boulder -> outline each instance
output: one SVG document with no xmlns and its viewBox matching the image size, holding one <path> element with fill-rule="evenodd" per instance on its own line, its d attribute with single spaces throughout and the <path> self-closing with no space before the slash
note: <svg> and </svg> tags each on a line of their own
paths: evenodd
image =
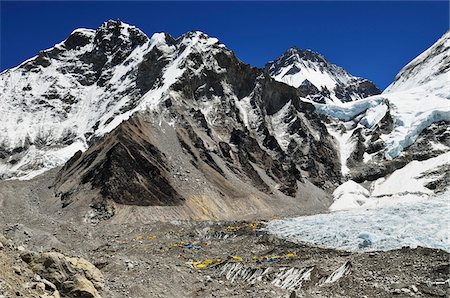
<svg viewBox="0 0 450 298">
<path fill-rule="evenodd" d="M 57 252 L 51 252 L 37 253 L 23 252 L 20 257 L 30 266 L 33 271 L 51 284 L 55 286 L 62 295 L 68 295 L 71 297 L 91 297 L 95 298 L 100 297 L 98 290 L 103 289 L 105 281 L 101 271 L 85 259 L 77 257 L 69 257 Z"/>
<path fill-rule="evenodd" d="M 73 280 L 67 281 L 63 284 L 63 288 L 64 292 L 68 294 L 70 297 L 79 298 L 101 298 L 97 291 L 92 282 L 85 277 L 80 275 L 76 275 Z"/>
</svg>

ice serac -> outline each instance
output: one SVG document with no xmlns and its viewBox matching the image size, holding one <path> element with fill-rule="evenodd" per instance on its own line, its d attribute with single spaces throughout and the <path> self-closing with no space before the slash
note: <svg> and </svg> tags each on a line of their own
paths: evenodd
<svg viewBox="0 0 450 298">
<path fill-rule="evenodd" d="M 345 174 L 357 182 L 372 181 L 382 178 L 400 168 L 404 167 L 414 160 L 422 161 L 439 156 L 450 150 L 449 134 L 450 112 L 450 84 L 448 84 L 450 76 L 450 33 L 446 32 L 437 42 L 402 69 L 394 81 L 382 94 L 373 96 L 354 102 L 339 104 L 325 104 L 315 103 L 316 111 L 331 117 L 327 126 L 331 134 L 341 143 L 347 144 L 345 150 L 340 149 L 341 157 L 345 156 L 342 169 L 347 169 Z M 442 181 L 443 167 L 438 174 L 437 181 Z M 444 186 L 439 182 L 439 191 Z"/>
<path fill-rule="evenodd" d="M 437 42 L 402 69 L 396 77 L 394 82 L 380 95 L 372 96 L 355 102 L 340 104 L 315 104 L 317 111 L 330 117 L 327 128 L 340 145 L 340 152 L 343 174 L 349 180 L 338 187 L 333 194 L 334 201 L 329 210 L 378 208 L 393 204 L 412 204 L 427 202 L 447 190 L 441 197 L 448 199 L 448 188 L 450 184 L 450 83 L 450 32 L 446 32 Z"/>
<path fill-rule="evenodd" d="M 294 242 L 305 243 L 336 249 L 356 251 L 374 251 L 400 249 L 406 247 L 418 248 L 418 246 L 439 249 L 450 252 L 450 239 L 448 233 L 448 215 L 450 208 L 448 201 L 450 193 L 446 192 L 430 200 L 411 201 L 407 200 L 398 203 L 394 198 L 389 199 L 390 203 L 382 205 L 378 208 L 363 208 L 301 217 L 270 221 L 267 227 L 269 232 Z"/>
<path fill-rule="evenodd" d="M 289 49 L 282 55 L 274 61 L 267 64 L 266 69 L 271 76 L 276 80 L 288 84 L 298 89 L 303 97 L 316 102 L 327 103 L 338 103 L 358 100 L 373 95 L 381 93 L 381 91 L 369 80 L 353 76 L 340 67 L 331 63 L 318 53 L 308 50 L 302 50 L 295 47 Z"/>
</svg>

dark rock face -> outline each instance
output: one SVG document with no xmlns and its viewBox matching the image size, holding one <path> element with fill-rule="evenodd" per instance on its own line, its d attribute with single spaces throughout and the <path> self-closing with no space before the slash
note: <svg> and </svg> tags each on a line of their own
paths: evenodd
<svg viewBox="0 0 450 298">
<path fill-rule="evenodd" d="M 283 83 L 276 82 L 271 79 L 265 77 L 265 79 L 262 83 L 263 85 L 261 89 L 261 99 L 265 106 L 265 109 L 268 115 L 272 115 L 279 111 L 279 110 L 291 100 L 293 100 L 294 105 L 297 105 L 300 109 L 300 104 L 307 109 L 310 108 L 312 111 L 313 107 L 303 103 L 299 99 L 296 90 L 292 88 L 286 88 Z"/>
<path fill-rule="evenodd" d="M 120 204 L 146 206 L 167 206 L 181 204 L 183 199 L 172 187 L 168 179 L 170 169 L 168 168 L 166 156 L 156 147 L 150 143 L 148 138 L 138 135 L 135 130 L 142 124 L 133 119 L 124 125 L 119 126 L 117 130 L 101 139 L 87 151 L 82 154 L 80 152 L 76 154 L 69 160 L 61 171 L 56 183 L 57 189 L 69 179 L 79 177 L 81 185 L 89 183 L 93 189 L 99 190 L 102 197 L 106 199 L 110 199 Z M 71 188 L 60 195 L 63 201 L 70 198 L 71 194 L 76 188 Z"/>
<path fill-rule="evenodd" d="M 295 196 L 297 189 L 297 181 L 303 181 L 300 172 L 296 169 L 295 164 L 284 155 L 278 160 L 274 160 L 270 155 L 263 151 L 256 140 L 249 137 L 244 131 L 236 130 L 232 132 L 230 139 L 230 143 L 235 146 L 239 164 L 244 170 L 247 176 L 251 178 L 254 184 L 259 187 L 263 191 L 268 192 L 268 187 L 253 168 L 250 163 L 257 164 L 261 166 L 269 176 L 280 184 L 279 190 L 290 196 Z"/>
<path fill-rule="evenodd" d="M 355 80 L 351 84 L 345 85 L 340 85 L 336 86 L 334 90 L 337 98 L 344 102 L 352 101 L 352 95 L 357 94 L 362 98 L 368 97 L 373 95 L 377 95 L 381 93 L 381 90 L 368 80 L 364 79 Z"/>
<path fill-rule="evenodd" d="M 220 143 L 224 146 L 223 139 L 229 139 L 230 145 L 234 144 L 238 149 L 237 154 L 245 165 L 247 159 L 253 162 L 250 152 L 262 151 L 273 160 L 275 165 L 267 169 L 267 165 L 261 166 L 270 172 L 269 176 L 277 176 L 281 182 L 285 194 L 294 195 L 296 188 L 295 180 L 300 180 L 300 168 L 308 170 L 308 177 L 314 184 L 322 186 L 327 183 L 335 184 L 340 181 L 340 165 L 336 162 L 337 154 L 334 145 L 313 105 L 300 100 L 299 90 L 274 80 L 264 72 L 242 63 L 231 52 L 221 51 L 210 56 L 193 55 L 191 66 L 178 81 L 173 88 L 181 93 L 188 106 L 194 105 L 196 109 L 204 103 L 214 106 L 214 111 L 204 115 L 205 121 L 201 121 L 200 126 L 204 128 L 210 136 L 223 135 L 222 141 L 215 140 L 218 148 Z M 278 142 L 276 134 L 266 121 L 266 117 L 272 117 L 290 102 L 292 106 L 284 122 L 289 123 L 287 133 L 298 141 L 293 141 L 289 152 L 282 149 Z M 254 117 L 253 121 L 258 124 L 254 127 L 246 126 L 236 103 L 243 99 L 247 97 Z M 187 109 L 184 103 L 175 103 L 169 109 L 176 115 L 185 114 Z M 208 68 L 214 60 L 219 65 L 228 71 L 219 73 Z M 280 174 L 275 175 L 273 167 L 278 167 Z M 258 178 L 254 178 L 256 184 L 262 185 Z M 192 115 L 185 115 L 183 119 L 190 119 Z M 261 164 L 261 158 L 252 158 L 257 161 Z M 319 139 L 315 138 L 313 134 L 319 134 Z M 217 122 L 211 124 L 211 118 Z M 194 113 L 194 117 L 198 118 L 198 114 Z M 224 85 L 229 89 L 224 91 Z M 202 72 L 195 71 L 202 68 Z M 308 162 L 307 168 L 303 165 Z M 220 101 L 214 102 L 219 97 Z M 249 176 L 255 176 L 249 172 Z M 252 170 L 247 166 L 248 171 Z"/>
<path fill-rule="evenodd" d="M 366 148 L 364 144 L 365 139 L 364 138 L 361 131 L 363 129 L 356 129 L 353 133 L 352 138 L 357 140 L 356 141 L 356 147 L 354 151 L 351 154 L 347 161 L 347 166 L 352 167 L 359 163 L 363 162 L 363 157 L 364 153 L 366 150 Z"/>
<path fill-rule="evenodd" d="M 124 27 L 120 21 L 108 21 L 101 26 L 95 33 L 93 41 L 93 47 L 92 51 L 87 52 L 80 58 L 84 63 L 92 67 L 94 77 L 93 77 L 88 81 L 92 83 L 96 82 L 100 86 L 105 86 L 112 75 L 107 70 L 122 63 L 136 47 L 143 45 L 148 39 L 146 35 L 136 28 L 128 27 Z"/>
<path fill-rule="evenodd" d="M 323 95 L 317 87 L 310 82 L 310 81 L 306 79 L 306 80 L 303 81 L 301 85 L 297 88 L 301 97 L 308 98 L 312 98 L 316 99 L 313 101 L 321 103 L 325 103 L 325 99 Z"/>
<path fill-rule="evenodd" d="M 64 41 L 64 45 L 67 50 L 79 49 L 80 48 L 87 45 L 92 41 L 92 37 L 79 31 L 75 31 Z"/>
<path fill-rule="evenodd" d="M 445 191 L 448 187 L 450 183 L 450 166 L 448 165 L 444 165 L 440 167 L 439 166 L 438 170 L 428 173 L 426 173 L 430 176 L 434 177 L 434 180 L 426 184 L 425 187 L 436 192 L 440 192 Z M 436 179 L 436 176 L 440 176 L 440 177 Z"/>
<path fill-rule="evenodd" d="M 136 76 L 136 86 L 142 96 L 153 87 L 158 85 L 158 81 L 161 80 L 162 71 L 169 61 L 165 59 L 161 59 L 162 53 L 156 48 L 145 55 L 144 59 L 138 68 Z"/>
<path fill-rule="evenodd" d="M 351 179 L 358 183 L 361 183 L 365 181 L 373 181 L 383 177 L 393 172 L 398 169 L 402 168 L 408 164 L 412 160 L 410 159 L 399 158 L 392 160 L 388 161 L 388 160 L 377 162 L 368 163 L 362 166 L 362 165 L 353 169 L 354 172 Z"/>
<path fill-rule="evenodd" d="M 412 145 L 408 147 L 407 152 L 414 158 L 412 159 L 422 160 L 437 156 L 441 153 L 443 153 L 442 149 L 436 149 L 433 147 L 433 143 L 442 145 L 450 147 L 450 122 L 446 121 L 441 121 L 433 124 L 423 130 L 417 139 Z"/>
<path fill-rule="evenodd" d="M 144 142 L 141 146 L 130 143 L 123 139 L 106 152 L 105 160 L 100 163 L 96 168 L 89 171 L 83 176 L 82 183 L 92 182 L 93 187 L 101 188 L 101 193 L 105 198 L 109 198 L 118 203 L 133 205 L 170 205 L 178 203 L 178 196 L 165 177 L 168 174 L 166 169 L 161 169 L 159 165 L 165 166 L 162 153 L 155 147 L 148 143 Z M 166 170 L 166 175 L 162 172 Z"/>
<path fill-rule="evenodd" d="M 379 138 L 382 133 L 390 132 L 392 129 L 392 118 L 388 112 L 380 122 L 377 128 L 369 134 L 364 135 L 363 130 L 355 130 L 355 136 L 357 140 L 355 151 L 351 155 L 347 164 L 352 170 L 352 179 L 357 182 L 369 181 L 373 181 L 379 178 L 384 177 L 405 166 L 410 162 L 414 160 L 423 161 L 437 156 L 445 152 L 434 147 L 433 144 L 450 146 L 450 134 L 449 123 L 445 121 L 438 122 L 431 125 L 422 131 L 415 142 L 410 146 L 404 150 L 403 154 L 392 160 L 386 160 L 383 155 L 384 145 L 383 141 Z M 440 178 L 436 179 L 427 186 L 431 189 L 441 190 L 450 185 L 450 180 L 449 180 L 444 168 L 440 171 L 445 174 Z M 375 154 L 374 159 L 368 163 L 363 163 L 362 158 L 364 152 L 371 154 Z M 368 148 L 364 144 L 366 139 L 370 140 Z"/>
<path fill-rule="evenodd" d="M 288 196 L 297 197 L 299 183 L 306 178 L 318 186 L 332 187 L 340 182 L 340 165 L 336 162 L 337 154 L 327 130 L 316 113 L 313 105 L 301 101 L 295 88 L 273 80 L 262 71 L 240 62 L 230 50 L 214 47 L 208 52 L 192 51 L 184 63 L 188 66 L 182 75 L 171 87 L 173 94 L 161 102 L 162 116 L 176 127 L 178 136 L 177 140 L 186 154 L 182 158 L 188 159 L 200 172 L 205 172 L 205 166 L 216 173 L 212 176 L 228 179 L 224 166 L 242 180 L 264 193 L 271 195 L 273 191 L 257 168 L 262 170 L 267 177 L 277 184 L 277 190 Z M 170 165 L 167 161 L 167 156 L 142 133 L 146 126 L 144 122 L 134 119 L 122 124 L 109 135 L 95 142 L 88 151 L 74 161 L 70 160 L 61 171 L 55 189 L 64 193 L 63 197 L 70 205 L 72 192 L 77 193 L 76 187 L 64 187 L 72 177 L 81 177 L 80 184 L 90 184 L 105 199 L 128 205 L 159 205 L 164 206 L 182 204 L 184 197 L 172 186 Z M 161 53 L 156 49 L 146 56 L 138 71 L 140 91 L 156 87 L 167 62 L 160 58 Z M 291 106 L 282 121 L 288 125 L 287 134 L 293 139 L 287 151 L 280 146 L 278 136 L 267 119 L 275 116 L 290 102 Z M 247 99 L 253 119 L 244 119 L 238 103 Z M 214 70 L 217 64 L 225 71 Z M 259 124 L 250 127 L 249 121 Z M 211 187 L 219 182 L 211 180 Z M 174 41 L 166 37 L 171 42 L 182 42 L 182 40 Z"/>
<path fill-rule="evenodd" d="M 221 152 L 221 148 L 228 145 L 223 139 L 229 139 L 237 128 L 258 144 L 258 147 L 274 160 L 283 161 L 279 164 L 288 163 L 285 167 L 295 172 L 301 164 L 286 154 L 279 145 L 273 132 L 267 127 L 264 118 L 275 114 L 285 105 L 291 101 L 295 108 L 291 113 L 292 124 L 289 129 L 289 134 L 297 135 L 303 138 L 301 145 L 293 145 L 298 156 L 300 151 L 305 151 L 304 144 L 315 143 L 310 146 L 315 151 L 321 150 L 328 153 L 316 156 L 301 153 L 303 164 L 309 157 L 314 160 L 309 161 L 312 177 L 317 177 L 316 182 L 322 184 L 319 180 L 328 180 L 335 184 L 340 178 L 338 166 L 332 159 L 337 155 L 331 142 L 327 141 L 328 135 L 324 126 L 318 119 L 313 106 L 300 100 L 297 90 L 282 83 L 276 82 L 260 70 L 240 62 L 233 53 L 225 49 L 217 48 L 213 46 L 210 52 L 205 53 L 193 51 L 187 58 L 186 64 L 188 66 L 184 73 L 170 88 L 181 95 L 182 101 L 171 98 L 167 99 L 166 110 L 177 121 L 178 125 L 188 129 L 189 138 L 193 141 L 194 147 L 202 152 L 207 152 L 191 126 L 205 131 L 209 137 L 214 139 L 216 146 L 215 152 Z M 255 121 L 259 124 L 252 128 L 246 127 L 236 102 L 240 102 L 244 98 L 249 98 L 249 104 L 255 115 Z M 310 126 L 324 136 L 319 140 L 313 138 L 310 131 Z M 213 165 L 208 153 L 203 153 L 199 158 Z M 158 63 L 164 59 L 158 58 L 159 62 L 147 64 L 153 70 L 159 68 Z M 207 114 L 201 111 L 205 105 L 215 107 Z M 227 71 L 219 73 L 213 65 L 217 65 Z M 245 154 L 237 154 L 245 164 L 246 159 Z M 291 181 L 288 188 L 296 189 L 295 183 Z M 298 117 L 297 112 L 304 114 L 304 120 Z M 222 140 L 215 139 L 216 135 L 222 135 Z M 326 144 L 327 149 L 322 149 L 322 143 Z M 181 37 L 175 43 L 183 42 Z M 292 195 L 294 191 L 286 191 Z M 312 122 L 308 125 L 303 121 Z M 143 80 L 148 83 L 153 80 Z M 299 173 L 292 176 L 299 177 Z M 261 184 L 259 180 L 256 184 Z"/>
</svg>

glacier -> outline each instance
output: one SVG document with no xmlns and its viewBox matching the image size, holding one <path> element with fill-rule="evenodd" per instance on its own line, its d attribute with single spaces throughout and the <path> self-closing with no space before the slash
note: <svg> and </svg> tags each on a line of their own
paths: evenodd
<svg viewBox="0 0 450 298">
<path fill-rule="evenodd" d="M 290 241 L 298 243 L 304 243 L 324 247 L 352 251 L 370 251 L 399 249 L 406 246 L 414 248 L 419 246 L 440 249 L 450 252 L 450 236 L 449 232 L 450 224 L 450 192 L 449 191 L 434 197 L 426 197 L 417 201 L 405 200 L 401 203 L 396 202 L 380 208 L 355 209 L 316 215 L 269 221 L 266 228 L 269 233 Z"/>
<path fill-rule="evenodd" d="M 363 99 L 358 101 L 339 104 L 327 104 L 313 103 L 319 113 L 344 121 L 351 121 L 360 115 L 364 116 L 357 122 L 362 126 L 366 128 L 371 129 L 379 123 L 389 109 L 394 122 L 394 127 L 393 132 L 380 136 L 386 144 L 385 149 L 385 157 L 388 159 L 393 159 L 397 157 L 409 146 L 414 142 L 422 131 L 433 123 L 441 121 L 450 121 L 450 84 L 441 82 L 444 87 L 436 90 L 427 86 L 397 93 L 388 93 Z M 446 94 L 444 97 L 439 96 L 440 92 Z"/>
<path fill-rule="evenodd" d="M 329 207 L 330 213 L 271 221 L 267 226 L 267 230 L 272 234 L 290 241 L 346 250 L 355 251 L 389 250 L 401 248 L 405 246 L 413 248 L 419 246 L 440 249 L 450 252 L 450 189 L 437 195 L 424 185 L 438 178 L 446 172 L 438 173 L 440 168 L 450 163 L 450 151 L 435 157 L 421 161 L 414 160 L 386 177 L 380 178 L 370 184 L 367 188 L 351 180 L 345 182 L 333 191 L 334 203 Z"/>
</svg>

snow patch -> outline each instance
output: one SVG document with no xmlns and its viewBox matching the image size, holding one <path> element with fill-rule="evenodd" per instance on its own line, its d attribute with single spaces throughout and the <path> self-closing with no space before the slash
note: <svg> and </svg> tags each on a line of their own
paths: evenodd
<svg viewBox="0 0 450 298">
<path fill-rule="evenodd" d="M 324 283 L 331 283 L 335 282 L 341 278 L 346 274 L 348 273 L 350 266 L 350 262 L 347 261 L 330 275 L 325 281 Z"/>
<path fill-rule="evenodd" d="M 343 177 L 349 174 L 350 171 L 347 165 L 347 161 L 350 156 L 354 150 L 357 143 L 351 139 L 354 129 L 347 128 L 342 131 L 340 128 L 335 126 L 331 124 L 325 124 L 329 133 L 336 141 L 336 146 L 339 153 L 341 168 L 341 172 Z M 347 125 L 347 123 L 343 123 L 344 128 L 352 124 Z"/>
<path fill-rule="evenodd" d="M 428 159 L 429 160 L 419 161 L 415 160 L 409 163 L 404 167 L 395 171 L 390 175 L 385 178 L 381 178 L 375 181 L 371 195 L 376 197 L 387 196 L 398 194 L 407 194 L 407 193 L 419 195 L 431 195 L 434 193 L 423 185 L 436 179 L 436 177 L 423 177 L 426 172 L 437 169 L 439 167 L 446 164 L 450 164 L 450 152 L 447 152 L 436 157 Z"/>
<path fill-rule="evenodd" d="M 87 149 L 87 145 L 83 142 L 77 141 L 66 147 L 46 149 L 39 149 L 34 146 L 30 147 L 20 161 L 12 165 L 9 163 L 0 163 L 0 173 L 6 173 L 10 172 L 17 173 L 17 177 L 11 177 L 12 179 L 25 180 L 31 179 L 43 173 L 48 170 L 62 165 L 75 154 L 78 150 L 84 151 Z M 9 178 L 6 174 L 4 178 Z"/>
<path fill-rule="evenodd" d="M 292 112 L 291 107 L 291 101 L 287 102 L 282 108 L 271 117 L 271 124 L 272 124 L 271 128 L 274 136 L 280 146 L 282 150 L 286 151 L 291 140 L 292 136 L 287 133 L 290 125 L 297 119 L 294 117 L 289 118 Z"/>
</svg>

